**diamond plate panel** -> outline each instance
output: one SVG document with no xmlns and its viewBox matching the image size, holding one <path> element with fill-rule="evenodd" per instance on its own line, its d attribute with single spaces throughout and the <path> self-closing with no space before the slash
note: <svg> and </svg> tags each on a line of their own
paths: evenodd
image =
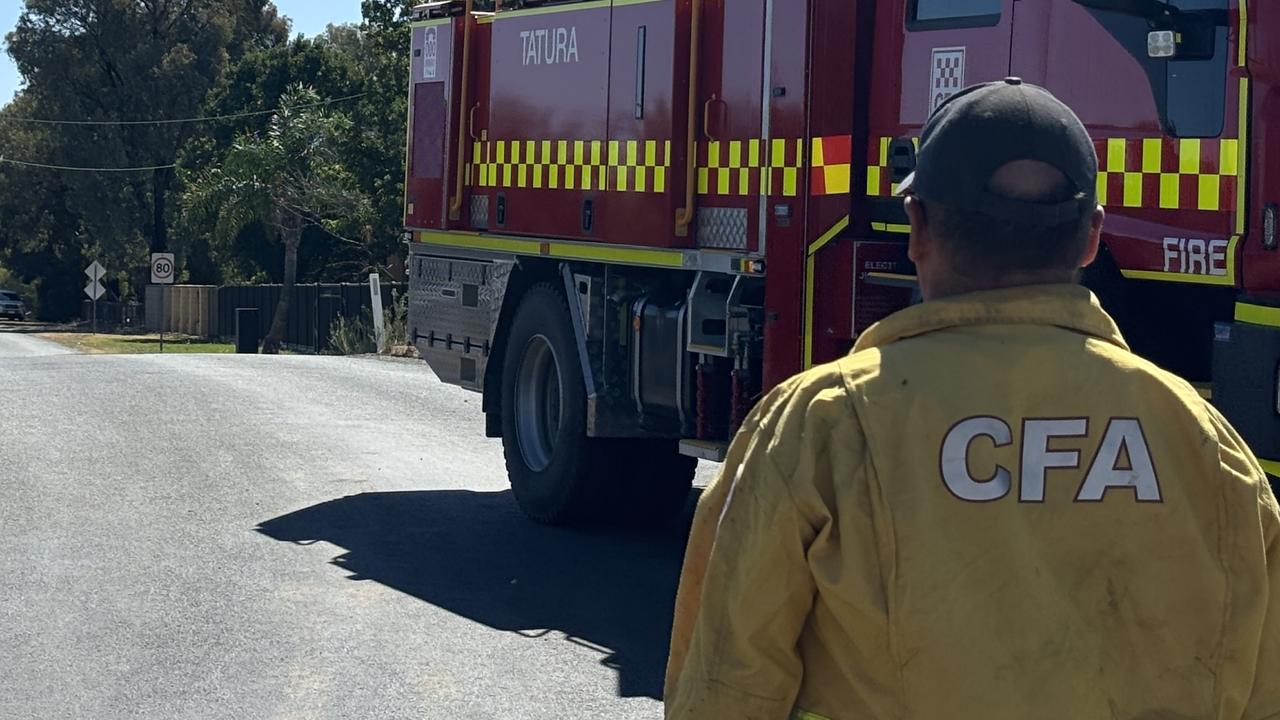
<svg viewBox="0 0 1280 720">
<path fill-rule="evenodd" d="M 700 208 L 697 212 L 697 239 L 699 247 L 707 248 L 745 250 L 747 246 L 748 214 L 745 208 Z"/>
<path fill-rule="evenodd" d="M 490 263 L 458 260 L 415 254 L 411 265 L 409 322 L 415 345 L 442 381 L 475 389 L 482 389 L 484 372 L 511 270 L 511 263 Z"/>
<path fill-rule="evenodd" d="M 486 195 L 472 195 L 470 201 L 470 222 L 472 227 L 479 229 L 487 229 L 489 225 L 489 197 Z"/>
</svg>

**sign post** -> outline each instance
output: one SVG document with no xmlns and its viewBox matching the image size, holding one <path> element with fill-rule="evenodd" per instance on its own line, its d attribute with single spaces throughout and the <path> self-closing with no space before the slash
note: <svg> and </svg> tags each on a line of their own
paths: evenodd
<svg viewBox="0 0 1280 720">
<path fill-rule="evenodd" d="M 85 269 L 85 273 L 91 280 L 85 288 L 85 292 L 93 302 L 92 315 L 92 330 L 95 335 L 97 332 L 97 302 L 105 292 L 105 287 L 101 284 L 101 280 L 105 273 L 105 269 L 100 263 L 95 260 L 89 267 Z"/>
<path fill-rule="evenodd" d="M 380 275 L 376 272 L 370 274 L 369 280 L 371 295 L 373 320 L 378 353 L 385 352 L 386 333 L 385 335 L 384 313 L 380 283 Z"/>
<path fill-rule="evenodd" d="M 171 253 L 152 253 L 151 258 L 151 283 L 157 285 L 171 285 L 175 282 L 176 268 L 175 255 Z M 161 322 L 159 337 L 160 353 L 164 353 L 164 337 L 163 322 Z"/>
</svg>

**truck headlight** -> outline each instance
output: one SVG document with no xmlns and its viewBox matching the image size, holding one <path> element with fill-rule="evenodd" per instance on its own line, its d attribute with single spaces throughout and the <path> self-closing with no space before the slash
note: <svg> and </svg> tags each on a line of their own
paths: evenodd
<svg viewBox="0 0 1280 720">
<path fill-rule="evenodd" d="M 1177 32 L 1170 30 L 1150 32 L 1148 36 L 1148 52 L 1150 58 L 1157 59 L 1173 58 L 1177 56 L 1178 44 Z"/>
</svg>

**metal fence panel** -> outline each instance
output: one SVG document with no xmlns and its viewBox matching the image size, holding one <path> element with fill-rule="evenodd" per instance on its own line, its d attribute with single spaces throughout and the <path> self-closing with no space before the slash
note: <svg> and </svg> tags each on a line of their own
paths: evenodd
<svg viewBox="0 0 1280 720">
<path fill-rule="evenodd" d="M 100 327 L 140 327 L 144 320 L 144 307 L 142 303 L 134 302 L 116 302 L 98 301 L 97 317 Z M 93 301 L 83 300 L 81 313 L 83 321 L 88 322 L 93 319 Z"/>
</svg>

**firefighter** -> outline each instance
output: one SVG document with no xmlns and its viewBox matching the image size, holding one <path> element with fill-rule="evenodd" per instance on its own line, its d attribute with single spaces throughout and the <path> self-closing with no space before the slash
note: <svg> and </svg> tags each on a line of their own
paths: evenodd
<svg viewBox="0 0 1280 720">
<path fill-rule="evenodd" d="M 667 718 L 674 720 L 925 718 L 1280 718 L 1280 511 L 1257 461 L 1228 423 L 1185 382 L 1132 354 L 1109 316 L 1076 279 L 1098 251 L 1103 212 L 1096 202 L 1097 158 L 1090 138 L 1073 112 L 1043 89 L 1012 79 L 966 89 L 939 108 L 924 129 L 916 171 L 902 187 L 923 301 L 864 332 L 851 356 L 786 382 L 763 401 L 736 440 L 721 478 L 705 491 L 696 513 L 679 591 L 667 681 Z"/>
</svg>

